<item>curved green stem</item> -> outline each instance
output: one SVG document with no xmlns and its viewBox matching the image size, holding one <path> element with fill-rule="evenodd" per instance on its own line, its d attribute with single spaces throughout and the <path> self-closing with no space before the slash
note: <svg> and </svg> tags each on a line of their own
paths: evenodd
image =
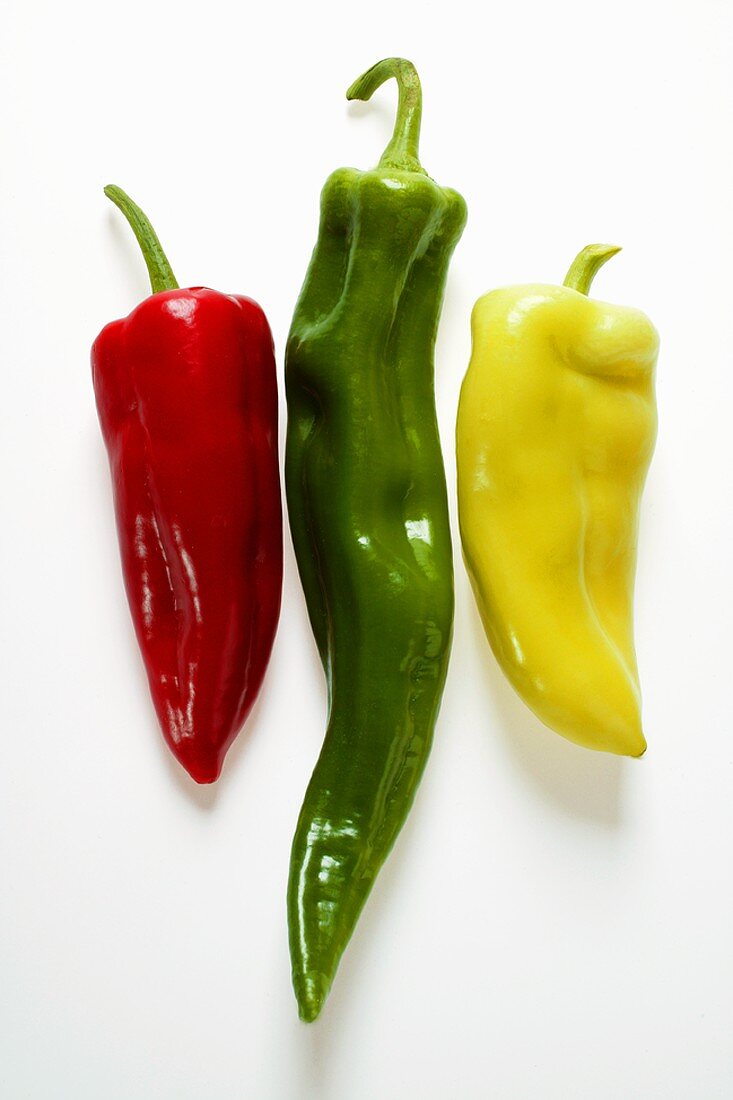
<svg viewBox="0 0 733 1100">
<path fill-rule="evenodd" d="M 150 277 L 153 293 L 178 288 L 178 284 L 157 236 L 147 217 L 122 189 L 113 185 L 109 185 L 104 188 L 104 193 L 122 212 L 130 225 L 141 248 Z"/>
<path fill-rule="evenodd" d="M 575 258 L 564 280 L 564 286 L 575 290 L 584 295 L 588 294 L 594 278 L 599 269 L 613 256 L 621 250 L 620 246 L 604 244 L 593 244 L 585 247 Z"/>
<path fill-rule="evenodd" d="M 425 173 L 420 163 L 418 152 L 422 107 L 422 95 L 420 81 L 414 65 L 408 60 L 401 58 L 388 58 L 377 63 L 351 85 L 346 94 L 348 100 L 369 100 L 376 89 L 389 78 L 394 77 L 398 82 L 399 95 L 397 111 L 393 135 L 380 160 L 379 167 L 392 167 L 401 170 Z"/>
</svg>

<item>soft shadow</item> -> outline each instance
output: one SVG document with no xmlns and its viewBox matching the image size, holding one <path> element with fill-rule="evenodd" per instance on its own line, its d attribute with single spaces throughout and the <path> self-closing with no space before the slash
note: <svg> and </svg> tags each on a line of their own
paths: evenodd
<svg viewBox="0 0 733 1100">
<path fill-rule="evenodd" d="M 499 727 L 506 747 L 513 761 L 543 797 L 553 802 L 570 815 L 610 828 L 616 827 L 621 822 L 624 784 L 629 767 L 639 766 L 639 762 L 607 753 L 593 751 L 576 745 L 544 726 L 523 702 L 506 679 L 491 651 L 475 602 L 471 599 L 470 615 L 472 640 L 483 656 L 483 664 L 493 703 L 500 718 Z"/>
<path fill-rule="evenodd" d="M 304 1023 L 298 1019 L 297 1008 L 293 1001 L 293 1022 L 288 1048 L 295 1052 L 294 1069 L 292 1076 L 292 1085 L 289 1095 L 304 1100 L 328 1100 L 328 1079 L 331 1063 L 329 1052 L 335 1042 L 333 1021 L 327 1019 L 328 1001 L 319 1020 L 309 1024 Z"/>
<path fill-rule="evenodd" d="M 369 117 L 380 122 L 384 127 L 385 131 L 384 144 L 386 145 L 392 135 L 395 119 L 395 107 L 378 99 L 368 101 L 354 100 L 348 102 L 347 110 L 349 118 L 357 119 Z"/>
<path fill-rule="evenodd" d="M 312 681 L 319 686 L 324 703 L 322 724 L 318 731 L 317 738 L 320 744 L 325 736 L 328 692 L 325 674 L 311 625 L 304 592 L 301 582 L 286 510 L 287 506 L 285 494 L 283 490 L 283 605 L 288 607 L 288 630 L 290 635 L 298 637 L 297 650 L 299 660 L 309 662 Z"/>
</svg>

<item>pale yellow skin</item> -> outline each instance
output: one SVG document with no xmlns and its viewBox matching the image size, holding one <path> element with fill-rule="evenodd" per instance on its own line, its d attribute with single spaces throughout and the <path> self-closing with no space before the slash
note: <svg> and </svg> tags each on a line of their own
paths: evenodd
<svg viewBox="0 0 733 1100">
<path fill-rule="evenodd" d="M 472 314 L 472 358 L 462 387 L 457 424 L 457 452 L 459 515 L 464 554 L 484 626 L 496 658 L 519 695 L 545 724 L 581 746 L 638 757 L 647 749 L 641 725 L 639 682 L 633 636 L 633 595 L 640 496 L 657 434 L 654 377 L 659 337 L 649 320 L 639 311 L 599 302 L 564 286 L 528 285 L 497 290 L 479 299 Z"/>
</svg>

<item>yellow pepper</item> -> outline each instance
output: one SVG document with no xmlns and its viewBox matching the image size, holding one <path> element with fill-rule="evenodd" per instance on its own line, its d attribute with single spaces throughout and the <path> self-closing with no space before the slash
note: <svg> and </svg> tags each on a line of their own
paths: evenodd
<svg viewBox="0 0 733 1100">
<path fill-rule="evenodd" d="M 647 749 L 640 718 L 640 691 L 633 637 L 633 599 L 639 503 L 656 436 L 654 377 L 659 337 L 644 313 L 587 298 L 595 271 L 619 248 L 592 244 L 577 255 L 563 286 L 526 285 L 495 290 L 477 301 L 472 316 L 472 357 L 461 391 L 457 425 L 457 453 L 459 516 L 464 555 L 487 636 L 499 664 L 520 696 L 545 724 L 581 746 L 639 757 Z"/>
</svg>

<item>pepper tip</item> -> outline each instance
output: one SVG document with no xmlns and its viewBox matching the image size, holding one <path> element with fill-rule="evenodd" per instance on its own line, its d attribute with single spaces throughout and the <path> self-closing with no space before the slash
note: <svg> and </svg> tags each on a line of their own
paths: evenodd
<svg viewBox="0 0 733 1100">
<path fill-rule="evenodd" d="M 330 988 L 330 982 L 324 973 L 316 971 L 308 971 L 300 979 L 294 982 L 300 1020 L 306 1023 L 314 1022 L 320 1013 Z"/>
<path fill-rule="evenodd" d="M 223 759 L 219 754 L 203 754 L 194 748 L 189 752 L 182 750 L 180 743 L 174 750 L 175 756 L 191 778 L 199 785 L 211 785 L 219 778 L 222 769 Z"/>
</svg>

